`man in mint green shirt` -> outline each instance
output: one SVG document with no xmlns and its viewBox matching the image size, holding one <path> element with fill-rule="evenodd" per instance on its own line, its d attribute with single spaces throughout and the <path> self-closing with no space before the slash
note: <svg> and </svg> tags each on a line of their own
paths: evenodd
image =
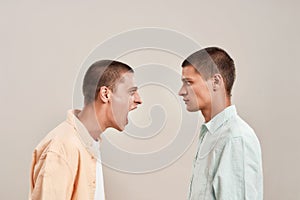
<svg viewBox="0 0 300 200">
<path fill-rule="evenodd" d="M 193 172 L 190 184 L 188 199 L 191 200 L 263 200 L 263 182 L 262 167 L 261 150 L 259 142 L 252 128 L 237 115 L 235 106 L 231 104 L 231 92 L 235 77 L 235 67 L 232 58 L 222 49 L 215 47 L 209 47 L 198 51 L 189 56 L 182 64 L 182 80 L 183 84 L 178 94 L 183 97 L 187 110 L 191 112 L 201 111 L 205 121 L 201 128 L 198 144 L 198 148 L 193 165 Z"/>
</svg>

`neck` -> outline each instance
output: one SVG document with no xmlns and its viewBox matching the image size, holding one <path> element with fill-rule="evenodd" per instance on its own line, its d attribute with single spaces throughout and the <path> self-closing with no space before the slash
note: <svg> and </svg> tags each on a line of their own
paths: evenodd
<svg viewBox="0 0 300 200">
<path fill-rule="evenodd" d="M 97 141 L 100 137 L 101 133 L 107 128 L 102 123 L 104 122 L 100 122 L 99 117 L 102 114 L 96 113 L 93 103 L 89 105 L 86 105 L 78 115 L 78 118 L 86 128 L 90 134 L 93 139 Z"/>
<path fill-rule="evenodd" d="M 202 109 L 201 112 L 204 117 L 205 123 L 209 122 L 211 120 L 212 116 L 211 112 L 212 114 L 211 109 L 212 111 L 211 107 L 210 107 L 206 109 Z"/>
<path fill-rule="evenodd" d="M 205 123 L 209 122 L 214 116 L 215 116 L 231 105 L 231 99 L 227 97 L 225 99 L 225 102 L 223 98 L 222 101 L 220 98 L 219 100 L 217 99 L 211 103 L 211 106 L 209 108 L 201 110 L 203 117 L 204 115 Z"/>
</svg>

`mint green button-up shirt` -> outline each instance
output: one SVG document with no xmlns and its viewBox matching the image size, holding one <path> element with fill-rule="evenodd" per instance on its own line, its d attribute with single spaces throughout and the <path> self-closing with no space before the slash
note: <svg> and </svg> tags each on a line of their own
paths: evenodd
<svg viewBox="0 0 300 200">
<path fill-rule="evenodd" d="M 237 115 L 235 106 L 229 106 L 224 110 L 208 122 L 202 125 L 199 140 L 198 148 L 193 165 L 193 172 L 190 185 L 188 200 L 263 200 L 263 185 L 262 164 L 260 144 L 252 128 Z"/>
</svg>

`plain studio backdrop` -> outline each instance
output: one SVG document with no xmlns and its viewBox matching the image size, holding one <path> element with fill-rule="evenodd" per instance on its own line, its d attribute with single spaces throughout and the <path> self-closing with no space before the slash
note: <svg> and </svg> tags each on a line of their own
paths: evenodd
<svg viewBox="0 0 300 200">
<path fill-rule="evenodd" d="M 65 119 L 66 111 L 72 107 L 73 86 L 82 62 L 97 45 L 115 35 L 128 30 L 145 27 L 157 27 L 175 30 L 191 38 L 204 47 L 216 45 L 226 49 L 236 62 L 237 78 L 233 91 L 233 102 L 237 107 L 239 113 L 255 130 L 262 146 L 264 175 L 264 200 L 291 200 L 300 199 L 300 167 L 299 154 L 300 150 L 299 121 L 298 115 L 300 98 L 299 89 L 300 85 L 299 38 L 300 33 L 299 20 L 299 1 L 226 1 L 222 2 L 186 1 L 85 1 L 81 0 L 69 1 L 10 1 L 2 0 L 0 4 L 0 37 L 1 67 L 0 80 L 1 96 L 0 100 L 2 108 L 0 113 L 1 125 L 1 173 L 0 198 L 12 200 L 27 199 L 29 187 L 29 175 L 32 151 L 41 139 L 53 128 Z M 196 139 L 189 148 L 174 164 L 152 173 L 136 174 L 120 172 L 104 166 L 105 189 L 108 200 L 144 200 L 163 199 L 181 200 L 186 198 L 193 159 L 196 149 Z M 139 56 L 125 56 L 123 60 L 131 65 L 142 64 L 140 58 L 146 58 L 144 54 Z M 122 137 L 117 142 L 125 148 L 130 139 L 113 132 L 112 137 Z M 169 59 L 174 69 L 180 73 L 180 58 Z M 148 61 L 159 59 L 159 55 L 149 51 Z M 153 100 L 161 98 L 153 89 L 151 97 Z M 134 147 L 142 149 L 143 145 L 136 141 Z M 149 93 L 141 89 L 145 99 Z M 141 111 L 134 111 L 133 116 Z M 144 146 L 151 149 L 150 144 Z"/>
</svg>

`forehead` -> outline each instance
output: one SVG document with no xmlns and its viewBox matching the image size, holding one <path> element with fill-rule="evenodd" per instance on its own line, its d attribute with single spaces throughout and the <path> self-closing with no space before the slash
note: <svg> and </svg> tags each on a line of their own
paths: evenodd
<svg viewBox="0 0 300 200">
<path fill-rule="evenodd" d="M 130 72 L 124 72 L 126 73 L 122 73 L 120 78 L 118 82 L 116 84 L 117 88 L 119 86 L 126 86 L 130 87 L 134 85 L 135 83 L 134 77 L 134 73 Z"/>
<path fill-rule="evenodd" d="M 189 65 L 190 66 L 186 66 L 182 68 L 182 74 L 183 78 L 190 78 L 197 77 L 201 77 L 199 73 L 197 71 L 193 66 Z"/>
</svg>

